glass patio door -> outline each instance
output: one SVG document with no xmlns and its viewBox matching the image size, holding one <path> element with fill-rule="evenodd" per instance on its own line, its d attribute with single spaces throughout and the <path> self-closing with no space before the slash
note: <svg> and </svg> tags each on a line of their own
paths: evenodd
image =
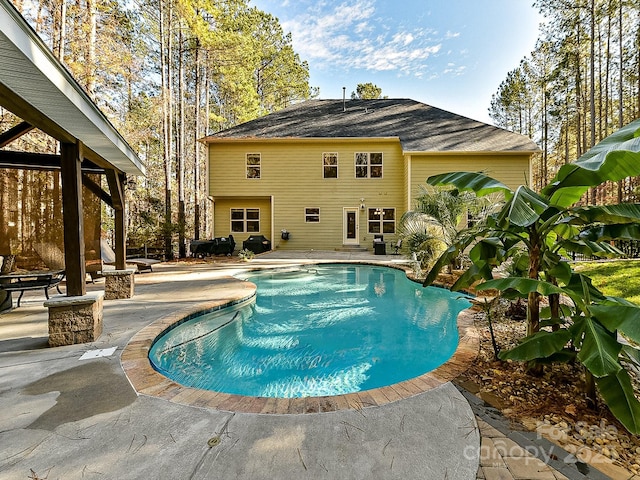
<svg viewBox="0 0 640 480">
<path fill-rule="evenodd" d="M 343 245 L 358 245 L 359 243 L 358 230 L 359 232 L 358 217 L 358 213 L 359 213 L 357 208 L 344 208 L 343 236 Z"/>
</svg>

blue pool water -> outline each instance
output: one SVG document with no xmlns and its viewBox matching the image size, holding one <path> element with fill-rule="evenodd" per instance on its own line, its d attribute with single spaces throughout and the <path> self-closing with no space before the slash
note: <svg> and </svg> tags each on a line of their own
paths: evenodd
<svg viewBox="0 0 640 480">
<path fill-rule="evenodd" d="M 150 350 L 149 357 L 154 367 L 164 375 L 183 385 L 233 394 L 285 398 L 344 394 L 389 385 L 418 376 L 436 368 L 448 360 L 455 350 L 458 342 L 456 319 L 459 312 L 471 305 L 467 299 L 440 288 L 425 288 L 407 279 L 403 271 L 385 267 L 349 264 L 308 266 L 292 271 L 264 271 L 243 277 L 257 285 L 256 302 L 243 307 L 226 309 L 197 317 L 181 324 L 159 337 Z"/>
</svg>

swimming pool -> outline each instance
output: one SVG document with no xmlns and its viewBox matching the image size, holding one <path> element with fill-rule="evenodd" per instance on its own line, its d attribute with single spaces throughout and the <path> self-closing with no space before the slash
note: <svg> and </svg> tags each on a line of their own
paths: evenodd
<svg viewBox="0 0 640 480">
<path fill-rule="evenodd" d="M 263 271 L 243 277 L 258 285 L 256 303 L 239 308 L 231 308 L 200 316 L 178 325 L 156 339 L 149 353 L 149 359 L 156 370 L 182 385 L 239 395 L 285 398 L 337 395 L 389 385 L 421 375 L 442 365 L 454 352 L 458 342 L 456 320 L 458 313 L 469 306 L 468 299 L 440 288 L 425 288 L 407 279 L 403 271 L 387 267 L 347 264 L 308 266 L 286 271 Z"/>
</svg>

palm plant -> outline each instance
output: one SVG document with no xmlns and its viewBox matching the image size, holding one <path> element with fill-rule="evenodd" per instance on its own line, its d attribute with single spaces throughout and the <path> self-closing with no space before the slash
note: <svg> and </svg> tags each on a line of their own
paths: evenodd
<svg viewBox="0 0 640 480">
<path fill-rule="evenodd" d="M 471 192 L 467 191 L 460 192 L 456 189 L 428 186 L 420 186 L 421 190 L 415 201 L 415 210 L 405 212 L 401 219 L 399 232 L 406 249 L 411 253 L 415 255 L 422 268 L 430 268 L 434 262 L 450 245 L 454 244 L 459 234 L 459 228 L 466 214 L 474 215 L 483 210 L 484 202 Z M 461 258 L 454 258 L 447 267 L 452 268 L 459 266 Z"/>
<path fill-rule="evenodd" d="M 640 404 L 636 398 L 622 359 L 634 353 L 619 340 L 618 332 L 640 344 L 640 307 L 618 298 L 606 297 L 593 286 L 589 278 L 574 272 L 566 257 L 571 251 L 598 257 L 611 257 L 622 253 L 609 243 L 614 239 L 640 239 L 640 204 L 626 204 L 578 207 L 574 205 L 589 189 L 606 181 L 617 181 L 626 177 L 640 175 L 640 120 L 636 120 L 601 142 L 575 162 L 561 167 L 551 183 L 538 194 L 524 185 L 512 190 L 496 180 L 480 173 L 458 172 L 429 177 L 428 184 L 452 186 L 462 191 L 469 190 L 480 196 L 499 191 L 506 201 L 499 213 L 491 215 L 485 224 L 473 231 L 462 232 L 455 243 L 442 254 L 426 277 L 424 285 L 432 283 L 441 268 L 467 248 L 473 245 L 469 254 L 472 265 L 456 283 L 454 289 L 464 288 L 481 279 L 486 280 L 477 290 L 496 289 L 506 295 L 527 297 L 527 335 L 516 348 L 500 354 L 500 358 L 539 363 L 577 359 L 585 366 L 588 380 L 594 378 L 599 391 L 614 415 L 633 433 L 640 433 Z M 523 246 L 528 256 L 527 278 L 493 279 L 493 268 L 510 258 Z M 548 296 L 552 308 L 541 318 L 540 299 Z M 558 300 L 561 294 L 571 301 L 570 309 L 560 308 Z M 594 392 L 586 392 L 594 399 Z"/>
</svg>

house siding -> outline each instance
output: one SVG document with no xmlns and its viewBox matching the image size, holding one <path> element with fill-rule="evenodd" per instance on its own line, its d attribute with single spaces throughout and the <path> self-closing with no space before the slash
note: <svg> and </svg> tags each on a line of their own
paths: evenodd
<svg viewBox="0 0 640 480">
<path fill-rule="evenodd" d="M 230 208 L 254 208 L 256 204 L 261 204 L 261 232 L 271 240 L 273 248 L 288 249 L 335 249 L 343 246 L 343 216 L 345 207 L 358 208 L 359 226 L 358 240 L 361 246 L 371 248 L 373 234 L 368 234 L 367 213 L 369 208 L 396 208 L 396 227 L 406 205 L 405 163 L 399 141 L 387 139 L 365 140 L 350 140 L 235 142 L 210 143 L 209 188 L 215 202 L 214 236 L 227 236 L 230 232 Z M 355 152 L 383 152 L 383 178 L 355 178 Z M 338 153 L 338 178 L 323 179 L 322 153 Z M 261 153 L 261 179 L 246 179 L 246 153 Z M 305 223 L 305 208 L 320 208 L 320 219 L 318 223 Z M 271 208 L 270 197 L 273 198 L 273 225 L 264 223 L 266 216 L 262 209 Z M 279 233 L 283 228 L 290 232 L 290 240 L 282 240 Z M 250 235 L 233 235 L 237 243 Z M 397 235 L 385 235 L 385 240 L 394 241 Z M 365 210 L 360 209 L 361 198 L 364 198 Z"/>
<path fill-rule="evenodd" d="M 262 234 L 270 239 L 272 228 L 271 216 L 271 198 L 249 197 L 240 198 L 236 197 L 222 197 L 215 200 L 213 221 L 214 237 L 233 235 L 237 250 L 242 248 L 242 241 L 246 240 L 249 236 Z M 244 208 L 259 209 L 260 213 L 260 228 L 259 232 L 231 232 L 231 209 Z"/>
<path fill-rule="evenodd" d="M 433 175 L 456 171 L 481 172 L 502 182 L 512 189 L 516 189 L 520 184 L 531 184 L 530 177 L 530 153 L 516 154 L 503 154 L 487 155 L 470 153 L 468 154 L 450 154 L 440 155 L 436 154 L 422 155 L 413 155 L 411 161 L 411 199 L 416 198 L 420 191 L 420 186 L 426 185 L 426 179 Z"/>
</svg>

